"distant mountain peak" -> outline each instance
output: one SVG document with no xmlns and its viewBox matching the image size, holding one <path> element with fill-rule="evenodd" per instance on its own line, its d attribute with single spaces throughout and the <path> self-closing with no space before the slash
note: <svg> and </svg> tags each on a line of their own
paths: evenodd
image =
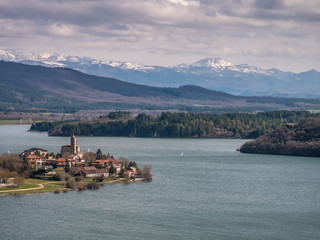
<svg viewBox="0 0 320 240">
<path fill-rule="evenodd" d="M 33 52 L 25 53 L 17 51 L 7 50 L 9 51 L 1 50 L 0 48 L 0 60 L 28 63 L 34 65 L 42 65 L 50 67 L 68 67 L 66 62 L 75 63 L 82 65 L 102 64 L 117 68 L 120 68 L 124 70 L 146 71 L 147 70 L 154 69 L 154 67 L 141 65 L 129 62 L 121 62 L 112 60 L 108 61 L 102 61 L 87 57 L 69 56 L 64 54 L 50 53 L 51 52 L 37 53 Z"/>
<path fill-rule="evenodd" d="M 251 96 L 255 95 L 307 97 L 319 97 L 320 93 L 320 72 L 313 70 L 297 74 L 290 72 L 284 72 L 275 68 L 265 70 L 253 65 L 245 64 L 235 64 L 220 57 L 208 57 L 190 64 L 186 63 L 171 67 L 154 66 L 111 60 L 99 60 L 88 57 L 74 56 L 47 52 L 43 53 L 29 52 L 29 53 L 13 50 L 8 50 L 0 49 L 0 60 L 23 63 L 30 65 L 39 65 L 49 67 L 58 67 L 69 68 L 89 74 L 94 75 L 115 78 L 134 83 L 162 87 L 176 87 L 184 85 L 197 85 L 213 90 L 217 90 L 239 95 Z"/>
<path fill-rule="evenodd" d="M 190 64 L 190 66 L 195 67 L 207 67 L 214 68 L 223 69 L 227 67 L 233 66 L 233 64 L 232 63 L 225 60 L 219 57 L 215 58 L 206 58 L 196 62 L 192 64 Z"/>
</svg>

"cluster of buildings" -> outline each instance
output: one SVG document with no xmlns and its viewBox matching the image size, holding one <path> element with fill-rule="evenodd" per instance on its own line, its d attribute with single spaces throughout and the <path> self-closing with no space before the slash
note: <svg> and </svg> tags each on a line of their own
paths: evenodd
<svg viewBox="0 0 320 240">
<path fill-rule="evenodd" d="M 65 167 L 68 165 L 69 167 L 76 166 L 81 166 L 85 164 L 85 159 L 83 158 L 83 154 L 80 150 L 80 146 L 76 144 L 76 137 L 73 135 L 71 138 L 71 143 L 66 145 L 62 146 L 61 147 L 60 157 L 55 157 L 54 155 L 50 155 L 47 150 L 40 148 L 31 148 L 26 150 L 20 154 L 20 158 L 33 165 L 49 167 L 50 168 Z"/>
<path fill-rule="evenodd" d="M 32 165 L 46 169 L 64 168 L 68 167 L 73 169 L 73 171 L 77 171 L 81 174 L 86 177 L 92 177 L 104 175 L 105 177 L 109 176 L 109 172 L 111 165 L 115 175 L 123 175 L 125 172 L 130 177 L 134 177 L 137 173 L 136 167 L 130 167 L 130 169 L 123 170 L 122 162 L 110 157 L 92 162 L 91 166 L 87 166 L 85 161 L 83 152 L 80 151 L 80 146 L 76 144 L 76 137 L 73 135 L 71 138 L 70 144 L 65 145 L 61 147 L 60 157 L 56 157 L 52 154 L 50 155 L 47 150 L 40 148 L 31 148 L 26 150 L 20 154 L 20 158 Z"/>
</svg>

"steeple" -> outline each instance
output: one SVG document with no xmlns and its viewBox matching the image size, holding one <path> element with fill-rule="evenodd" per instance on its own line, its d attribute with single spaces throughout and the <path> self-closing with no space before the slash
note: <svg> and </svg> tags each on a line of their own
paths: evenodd
<svg viewBox="0 0 320 240">
<path fill-rule="evenodd" d="M 71 137 L 71 145 L 70 143 L 71 147 L 71 154 L 76 154 L 77 152 L 77 150 L 76 145 L 77 147 L 76 142 L 76 136 L 75 138 L 74 133 Z"/>
</svg>

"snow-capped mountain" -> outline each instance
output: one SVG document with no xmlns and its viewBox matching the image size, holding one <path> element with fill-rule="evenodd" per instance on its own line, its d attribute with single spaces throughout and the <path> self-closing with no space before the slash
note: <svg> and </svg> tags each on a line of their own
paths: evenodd
<svg viewBox="0 0 320 240">
<path fill-rule="evenodd" d="M 147 85 L 163 87 L 177 87 L 183 85 L 198 85 L 209 89 L 223 91 L 232 94 L 250 96 L 270 96 L 297 97 L 316 98 L 320 97 L 320 73 L 314 70 L 297 74 L 290 72 L 284 72 L 274 68 L 266 70 L 258 67 L 245 64 L 236 65 L 221 58 L 206 58 L 190 64 L 182 64 L 172 67 L 151 66 L 135 64 L 136 63 L 114 61 L 112 60 L 106 61 L 98 60 L 87 57 L 70 56 L 62 54 L 40 53 L 24 53 L 16 51 L 8 51 L 0 50 L 0 60 L 18 62 L 33 65 L 39 65 L 51 67 L 64 67 L 74 69 L 89 74 L 116 78 L 130 82 Z"/>
<path fill-rule="evenodd" d="M 221 58 L 206 58 L 191 64 L 187 65 L 188 64 L 183 64 L 177 65 L 177 66 L 173 68 L 179 71 L 189 72 L 191 71 L 197 74 L 204 73 L 220 72 L 225 71 L 232 71 L 246 73 L 257 73 L 261 74 L 270 75 L 271 74 L 267 71 L 257 67 L 248 65 L 248 64 L 235 65 Z"/>
</svg>

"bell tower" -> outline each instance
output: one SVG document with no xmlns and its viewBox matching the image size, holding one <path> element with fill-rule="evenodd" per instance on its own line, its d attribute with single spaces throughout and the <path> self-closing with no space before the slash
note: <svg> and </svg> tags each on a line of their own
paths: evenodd
<svg viewBox="0 0 320 240">
<path fill-rule="evenodd" d="M 74 133 L 71 138 L 71 145 L 70 143 L 71 147 L 71 154 L 76 154 L 77 152 L 77 150 L 76 145 L 77 147 L 76 142 L 76 136 L 75 138 Z"/>
</svg>

